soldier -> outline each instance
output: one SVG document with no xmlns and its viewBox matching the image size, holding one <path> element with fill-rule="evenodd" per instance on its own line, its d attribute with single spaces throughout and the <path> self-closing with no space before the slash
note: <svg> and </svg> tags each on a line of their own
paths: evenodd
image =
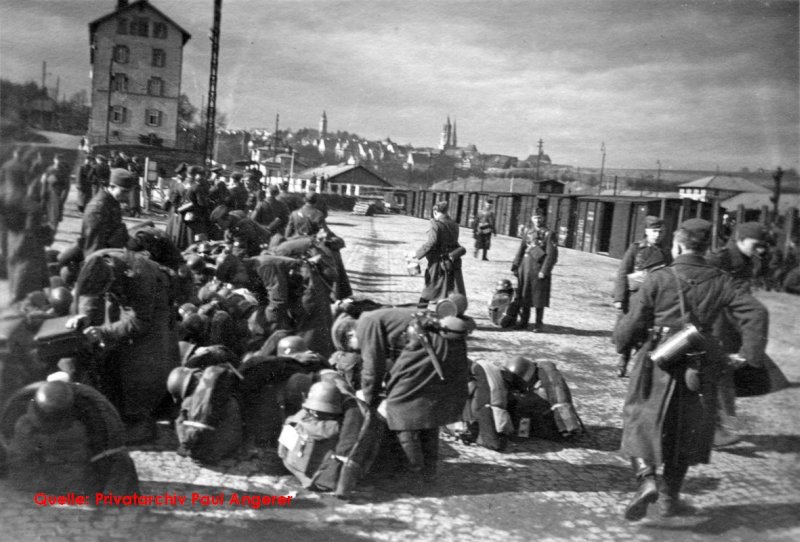
<svg viewBox="0 0 800 542">
<path fill-rule="evenodd" d="M 484 204 L 483 208 L 476 217 L 473 230 L 473 237 L 475 240 L 474 257 L 477 258 L 479 251 L 483 252 L 481 260 L 488 261 L 487 253 L 491 245 L 491 238 L 495 232 L 495 218 L 491 202 L 487 200 Z"/>
<path fill-rule="evenodd" d="M 270 185 L 268 189 L 268 196 L 265 200 L 258 203 L 255 209 L 250 213 L 250 218 L 268 230 L 274 243 L 270 245 L 277 244 L 286 228 L 288 221 L 290 212 L 286 204 L 277 199 L 280 191 L 277 185 Z"/>
<path fill-rule="evenodd" d="M 229 197 L 228 203 L 230 208 L 233 210 L 239 210 L 246 211 L 249 194 L 242 181 L 242 173 L 237 172 L 231 174 L 228 187 Z"/>
<path fill-rule="evenodd" d="M 42 178 L 42 200 L 44 203 L 47 216 L 47 221 L 55 233 L 63 215 L 63 209 L 69 190 L 69 174 L 70 176 L 69 166 L 62 159 L 61 154 L 54 154 L 52 165 L 47 168 Z"/>
<path fill-rule="evenodd" d="M 328 230 L 324 215 L 315 205 L 319 196 L 313 192 L 308 192 L 305 197 L 305 204 L 301 208 L 294 211 L 290 214 L 285 233 L 286 239 L 298 236 L 315 236 L 321 230 L 329 231 Z"/>
<path fill-rule="evenodd" d="M 409 253 L 409 258 L 416 259 L 426 258 L 428 263 L 425 273 L 425 286 L 421 294 L 419 305 L 424 308 L 430 302 L 445 298 L 453 292 L 462 294 L 466 294 L 463 278 L 461 256 L 456 254 L 462 249 L 458 241 L 459 231 L 459 225 L 448 216 L 448 201 L 438 201 L 433 208 L 433 216 L 426 243 L 414 253 Z"/>
<path fill-rule="evenodd" d="M 630 309 L 615 331 L 614 339 L 618 349 L 644 343 L 638 352 L 623 409 L 622 452 L 630 456 L 639 487 L 624 512 L 627 520 L 638 520 L 646 515 L 648 505 L 661 498 L 661 515 L 669 516 L 687 512 L 688 508 L 679 501 L 679 493 L 689 465 L 709 462 L 713 440 L 717 381 L 721 365 L 727 361 L 713 341 L 700 339 L 698 335 L 708 336 L 719 312 L 727 309 L 741 327 L 743 341 L 740 356 L 750 364 L 762 363 L 767 335 L 767 313 L 765 307 L 747 292 L 739 288 L 730 276 L 708 264 L 703 257 L 711 241 L 711 224 L 701 218 L 684 221 L 674 236 L 672 249 L 673 263 L 648 275 L 639 292 L 632 300 Z M 669 347 L 687 334 L 693 338 L 680 342 L 687 348 L 655 348 L 669 340 Z M 656 482 L 656 467 L 664 463 L 662 491 L 660 495 Z M 691 321 L 695 330 L 686 329 Z"/>
<path fill-rule="evenodd" d="M 20 158 L 16 148 L 11 159 L 3 164 L 0 168 L 0 231 L 4 236 L 2 248 L 6 266 L 12 303 L 24 299 L 28 293 L 42 289 L 49 284 L 45 251 L 44 247 L 52 243 L 52 230 L 43 223 L 41 197 L 41 186 L 37 181 L 27 185 L 28 169 Z"/>
<path fill-rule="evenodd" d="M 520 304 L 520 317 L 519 328 L 527 330 L 531 307 L 535 308 L 536 317 L 533 332 L 543 332 L 543 316 L 545 307 L 549 307 L 552 270 L 558 258 L 558 250 L 554 233 L 544 225 L 544 215 L 537 209 L 531 217 L 531 227 L 525 230 L 516 256 L 511 267 L 511 272 L 518 277 L 518 289 L 517 298 Z"/>
<path fill-rule="evenodd" d="M 668 265 L 671 260 L 671 255 L 661 244 L 662 236 L 663 220 L 654 216 L 646 216 L 645 222 L 644 238 L 631 244 L 624 254 L 619 266 L 615 282 L 613 297 L 613 303 L 615 308 L 620 311 L 618 321 L 623 314 L 627 313 L 631 294 L 638 289 L 647 272 Z M 620 354 L 618 365 L 618 376 L 621 378 L 625 376 L 630 358 L 630 350 Z"/>
<path fill-rule="evenodd" d="M 243 257 L 250 257 L 259 255 L 263 247 L 269 246 L 270 236 L 268 231 L 251 219 L 239 216 L 242 211 L 231 211 L 226 205 L 220 205 L 213 210 L 210 216 L 212 227 L 218 228 L 226 242 L 233 244 L 241 250 Z"/>
<path fill-rule="evenodd" d="M 737 287 L 749 293 L 754 276 L 755 265 L 760 253 L 766 248 L 767 232 L 765 227 L 757 222 L 745 222 L 737 226 L 734 235 L 730 237 L 726 245 L 708 256 L 707 260 L 712 265 L 729 273 L 733 278 Z M 737 442 L 741 439 L 734 433 L 737 428 L 735 402 L 736 395 L 732 369 L 727 366 L 723 368 L 720 382 L 717 413 L 718 417 L 714 442 L 717 447 L 727 446 Z M 721 343 L 723 352 L 727 354 L 738 352 L 742 345 L 741 331 L 729 311 L 721 312 L 714 325 L 714 334 Z"/>
<path fill-rule="evenodd" d="M 211 209 L 208 194 L 208 186 L 204 177 L 204 169 L 200 166 L 191 166 L 188 170 L 188 182 L 182 201 L 177 210 L 180 214 L 188 236 L 187 241 L 196 239 L 199 235 L 209 236 L 209 217 Z M 187 246 L 180 243 L 176 243 L 180 247 Z"/>
<path fill-rule="evenodd" d="M 75 327 L 83 323 L 88 325 L 84 332 L 89 341 L 103 351 L 105 364 L 97 368 L 102 390 L 117 407 L 126 425 L 127 442 L 132 443 L 152 440 L 156 435 L 154 412 L 165 395 L 165 383 L 170 372 L 178 363 L 177 335 L 174 328 L 172 299 L 169 276 L 154 262 L 143 254 L 125 250 L 109 249 L 96 252 L 89 257 L 80 273 L 76 286 L 77 315 L 68 322 L 68 327 Z"/>
<path fill-rule="evenodd" d="M 76 177 L 76 183 L 78 192 L 77 203 L 77 207 L 79 212 L 83 213 L 86 206 L 92 197 L 92 184 L 91 180 L 93 168 L 93 157 L 90 155 L 86 155 L 84 159 L 84 164 L 79 167 Z"/>
<path fill-rule="evenodd" d="M 91 175 L 92 195 L 96 195 L 99 190 L 108 185 L 110 177 L 110 170 L 107 159 L 104 155 L 98 153 L 95 157 L 95 164 Z"/>
<path fill-rule="evenodd" d="M 114 168 L 110 174 L 108 187 L 103 185 L 86 207 L 83 217 L 79 242 L 85 258 L 95 251 L 106 248 L 123 248 L 129 239 L 127 229 L 122 219 L 122 211 L 120 202 L 126 202 L 134 183 L 133 175 L 128 171 L 120 168 Z"/>
</svg>

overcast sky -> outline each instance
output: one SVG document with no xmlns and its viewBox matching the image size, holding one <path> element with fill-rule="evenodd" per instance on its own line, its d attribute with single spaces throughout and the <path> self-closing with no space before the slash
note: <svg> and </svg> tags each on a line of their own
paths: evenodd
<svg viewBox="0 0 800 542">
<path fill-rule="evenodd" d="M 655 168 L 659 159 L 664 169 L 799 167 L 798 2 L 725 1 L 615 0 L 591 1 L 408 0 L 404 1 L 223 0 L 218 109 L 226 113 L 231 128 L 272 128 L 279 112 L 282 128 L 317 127 L 322 110 L 327 110 L 330 131 L 346 130 L 374 140 L 390 137 L 396 142 L 436 147 L 447 115 L 457 122 L 459 145 L 474 143 L 481 152 L 524 156 L 535 153 L 539 137 L 554 163 L 600 167 L 602 141 L 607 148 L 606 168 Z M 115 9 L 117 0 L 4 0 L 0 6 L 0 75 L 13 81 L 41 80 L 42 62 L 47 61 L 48 87 L 60 76 L 61 94 L 70 95 L 89 86 L 89 22 Z M 213 0 L 156 0 L 152 3 L 193 35 L 185 47 L 182 89 L 197 106 L 207 92 Z"/>
</svg>

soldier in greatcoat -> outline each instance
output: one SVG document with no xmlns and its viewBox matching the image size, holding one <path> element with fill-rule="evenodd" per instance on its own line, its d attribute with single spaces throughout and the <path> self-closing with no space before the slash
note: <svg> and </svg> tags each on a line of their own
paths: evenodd
<svg viewBox="0 0 800 542">
<path fill-rule="evenodd" d="M 427 266 L 424 277 L 425 283 L 419 302 L 420 306 L 426 306 L 430 302 L 445 298 L 452 293 L 466 294 L 462 272 L 461 256 L 451 257 L 452 253 L 461 247 L 458 241 L 459 233 L 459 225 L 448 216 L 448 204 L 445 200 L 434 204 L 431 224 L 426 242 L 416 252 L 408 255 L 416 259 L 426 258 Z"/>
<path fill-rule="evenodd" d="M 45 251 L 45 246 L 52 243 L 52 231 L 44 222 L 41 198 L 41 186 L 38 177 L 28 184 L 28 168 L 19 156 L 19 152 L 15 150 L 11 159 L 0 167 L 0 233 L 4 236 L 2 249 L 6 267 L 12 303 L 24 299 L 27 294 L 41 289 L 49 284 Z"/>
<path fill-rule="evenodd" d="M 725 358 L 713 340 L 686 341 L 687 351 L 675 349 L 674 354 L 662 359 L 653 352 L 658 346 L 682 331 L 691 322 L 707 340 L 720 311 L 728 310 L 739 325 L 743 334 L 740 358 L 752 364 L 760 364 L 763 358 L 767 335 L 767 313 L 765 307 L 746 291 L 738 288 L 730 276 L 707 263 L 703 257 L 711 241 L 711 223 L 700 219 L 692 219 L 684 222 L 674 236 L 672 251 L 673 263 L 648 275 L 639 291 L 631 301 L 630 309 L 615 330 L 614 339 L 618 348 L 644 343 L 637 353 L 623 409 L 622 452 L 630 458 L 640 486 L 625 510 L 625 518 L 632 520 L 644 518 L 648 505 L 661 498 L 661 514 L 668 516 L 689 511 L 679 500 L 681 486 L 690 465 L 709 462 L 713 442 L 718 378 Z M 664 465 L 661 495 L 656 483 L 656 467 Z"/>
<path fill-rule="evenodd" d="M 113 168 L 110 174 L 110 179 L 108 187 L 102 186 L 86 207 L 83 216 L 79 243 L 85 258 L 95 251 L 107 248 L 119 248 L 124 247 L 128 240 L 128 232 L 122 217 L 122 211 L 120 203 L 128 201 L 129 193 L 135 181 L 131 173 L 123 168 Z"/>
<path fill-rule="evenodd" d="M 543 316 L 545 307 L 549 307 L 551 287 L 551 274 L 558 257 L 558 249 L 554 232 L 546 227 L 543 214 L 538 210 L 531 216 L 531 227 L 524 231 L 518 250 L 510 271 L 518 277 L 518 285 L 517 298 L 520 304 L 520 318 L 519 327 L 526 330 L 530 317 L 530 308 L 535 308 L 535 322 L 533 332 L 543 331 Z"/>
<path fill-rule="evenodd" d="M 284 202 L 277 199 L 277 196 L 281 193 L 277 185 L 271 185 L 268 189 L 268 194 L 267 198 L 257 204 L 256 208 L 250 213 L 250 218 L 267 229 L 270 233 L 272 240 L 271 245 L 277 245 L 280 241 L 287 225 L 290 213 L 289 209 Z"/>
<path fill-rule="evenodd" d="M 67 198 L 70 184 L 69 179 L 70 173 L 70 169 L 59 154 L 55 154 L 53 158 L 53 162 L 45 171 L 41 179 L 42 193 L 42 199 L 45 209 L 47 221 L 55 233 L 63 216 L 63 208 Z"/>
<path fill-rule="evenodd" d="M 93 253 L 84 264 L 76 285 L 76 315 L 68 325 L 75 326 L 81 321 L 88 326 L 84 332 L 90 342 L 100 347 L 101 353 L 96 369 L 102 390 L 117 407 L 126 425 L 128 442 L 141 442 L 154 439 L 156 430 L 153 414 L 165 395 L 165 384 L 170 371 L 178 364 L 179 354 L 173 314 L 174 310 L 170 278 L 158 265 L 143 254 L 123 249 L 108 249 Z"/>
<path fill-rule="evenodd" d="M 615 308 L 620 311 L 618 321 L 628 310 L 630 296 L 637 290 L 648 271 L 668 265 L 672 260 L 669 251 L 661 245 L 663 220 L 655 216 L 646 216 L 645 221 L 645 230 L 644 237 L 630 245 L 623 256 L 617 271 L 613 294 L 613 303 Z M 620 354 L 620 358 L 618 362 L 618 374 L 621 378 L 625 376 L 630 358 L 630 350 Z M 633 278 L 628 276 L 635 273 Z"/>
<path fill-rule="evenodd" d="M 91 155 L 86 155 L 84 159 L 84 164 L 79 167 L 76 174 L 77 200 L 77 207 L 79 212 L 83 213 L 86 206 L 93 196 L 91 180 L 93 168 L 92 163 L 93 159 Z"/>
<path fill-rule="evenodd" d="M 474 253 L 474 257 L 478 258 L 478 253 L 482 251 L 482 260 L 488 260 L 487 253 L 491 246 L 491 238 L 495 232 L 495 216 L 492 207 L 491 202 L 487 201 L 481 210 L 476 216 L 473 228 L 473 236 L 475 240 Z"/>
<path fill-rule="evenodd" d="M 321 230 L 328 230 L 324 214 L 315 206 L 319 197 L 315 192 L 308 192 L 305 197 L 305 203 L 301 208 L 291 212 L 286 228 L 285 235 L 287 239 L 297 236 L 314 236 Z"/>
</svg>

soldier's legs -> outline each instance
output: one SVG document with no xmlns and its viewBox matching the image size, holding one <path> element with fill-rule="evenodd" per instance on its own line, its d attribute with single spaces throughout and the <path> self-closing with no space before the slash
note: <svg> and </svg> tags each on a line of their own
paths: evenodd
<svg viewBox="0 0 800 542">
<path fill-rule="evenodd" d="M 439 454 L 439 427 L 436 428 L 423 430 L 419 432 L 424 463 L 422 474 L 429 479 L 435 477 L 436 473 Z"/>
<path fill-rule="evenodd" d="M 724 367 L 721 374 L 717 389 L 717 399 L 716 422 L 714 441 L 714 447 L 720 447 L 730 445 L 737 442 L 741 439 L 735 434 L 738 429 L 738 422 L 736 416 L 735 402 L 736 396 L 732 369 L 728 367 Z"/>
<path fill-rule="evenodd" d="M 518 328 L 521 329 L 526 329 L 528 325 L 530 318 L 531 308 L 528 306 L 520 308 Z"/>
<path fill-rule="evenodd" d="M 397 431 L 397 437 L 408 462 L 408 470 L 414 473 L 421 473 L 425 465 L 425 461 L 421 439 L 420 431 L 415 430 L 411 431 Z"/>
<path fill-rule="evenodd" d="M 627 506 L 624 515 L 627 520 L 634 521 L 641 519 L 646 515 L 649 504 L 655 503 L 659 497 L 656 479 L 656 469 L 654 465 L 642 458 L 636 457 L 631 457 L 631 464 L 639 485 L 636 492 Z"/>
<path fill-rule="evenodd" d="M 663 516 L 673 516 L 691 513 L 692 508 L 684 503 L 681 502 L 679 496 L 682 485 L 688 470 L 688 465 L 682 462 L 678 462 L 673 464 L 668 462 L 665 466 L 662 478 L 663 485 L 662 490 L 659 496 L 660 502 L 660 514 Z"/>
<path fill-rule="evenodd" d="M 535 319 L 535 323 L 533 329 L 534 332 L 538 332 L 543 330 L 543 323 L 544 307 L 536 307 L 535 312 L 536 316 Z"/>
</svg>

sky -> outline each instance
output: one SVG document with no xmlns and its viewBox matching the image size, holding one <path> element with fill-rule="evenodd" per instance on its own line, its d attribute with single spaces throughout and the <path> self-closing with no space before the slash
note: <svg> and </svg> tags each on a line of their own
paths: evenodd
<svg viewBox="0 0 800 542">
<path fill-rule="evenodd" d="M 539 138 L 553 163 L 600 168 L 605 143 L 607 168 L 688 169 L 722 170 L 796 168 L 800 165 L 800 121 L 798 1 L 548 0 L 370 0 L 223 0 L 217 110 L 226 113 L 229 128 L 272 128 L 279 113 L 281 129 L 318 128 L 321 111 L 326 110 L 329 131 L 343 130 L 369 138 L 437 147 L 446 117 L 457 122 L 458 145 L 475 144 L 480 152 L 506 154 L 523 158 L 536 153 Z M 88 23 L 116 9 L 116 0 L 1 0 L 0 5 L 0 76 L 13 81 L 42 80 L 42 61 L 47 62 L 48 88 L 60 77 L 60 94 L 69 96 L 90 86 Z M 198 107 L 207 93 L 213 0 L 153 0 L 153 4 L 192 35 L 185 47 L 182 89 Z"/>
</svg>

